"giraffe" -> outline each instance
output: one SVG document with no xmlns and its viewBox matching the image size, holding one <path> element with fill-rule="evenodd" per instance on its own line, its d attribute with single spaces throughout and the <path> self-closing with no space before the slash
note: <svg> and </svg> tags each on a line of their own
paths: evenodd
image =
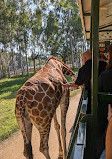
<svg viewBox="0 0 112 159">
<path fill-rule="evenodd" d="M 38 129 L 40 136 L 40 150 L 46 158 L 47 159 L 51 159 L 49 155 L 49 148 L 48 143 L 51 124 L 52 119 L 53 117 L 54 122 L 54 126 L 56 130 L 58 138 L 59 146 L 59 155 L 58 159 L 65 159 L 66 157 L 66 114 L 68 109 L 69 103 L 69 90 L 63 86 L 64 83 L 68 83 L 64 75 L 65 74 L 75 78 L 75 73 L 65 64 L 60 60 L 53 56 L 51 56 L 46 63 L 44 67 L 40 70 L 32 77 L 26 81 L 24 85 L 20 88 L 17 94 L 15 109 L 15 114 L 19 128 L 20 128 L 23 137 L 24 143 L 24 151 L 23 153 L 26 158 L 27 159 L 33 159 L 32 147 L 31 143 L 32 125 L 33 125 Z M 61 115 L 61 130 L 62 142 L 61 144 L 60 130 L 60 126 L 57 120 L 56 112 L 56 108 L 57 108 L 60 103 Z"/>
</svg>

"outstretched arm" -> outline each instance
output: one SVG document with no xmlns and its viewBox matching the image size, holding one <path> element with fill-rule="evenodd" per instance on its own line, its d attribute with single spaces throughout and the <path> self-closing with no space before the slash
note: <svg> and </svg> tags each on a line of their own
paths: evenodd
<svg viewBox="0 0 112 159">
<path fill-rule="evenodd" d="M 67 88 L 71 87 L 78 88 L 80 86 L 75 84 L 75 83 L 67 83 L 62 85 Z"/>
<path fill-rule="evenodd" d="M 104 159 L 112 159 L 112 109 L 110 103 L 108 106 L 108 122 L 109 120 L 106 134 L 106 158 Z"/>
</svg>

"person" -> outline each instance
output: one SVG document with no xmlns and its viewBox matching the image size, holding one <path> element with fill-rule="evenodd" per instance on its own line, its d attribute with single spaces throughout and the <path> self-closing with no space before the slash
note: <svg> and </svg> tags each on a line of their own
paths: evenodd
<svg viewBox="0 0 112 159">
<path fill-rule="evenodd" d="M 102 92 L 108 92 L 112 93 L 112 44 L 111 44 L 108 49 L 108 65 L 106 66 L 106 70 L 100 74 L 102 75 L 99 76 L 99 79 L 98 86 L 99 84 L 98 88 L 99 86 L 99 91 Z"/>
<path fill-rule="evenodd" d="M 98 91 L 101 92 L 112 93 L 112 44 L 111 44 L 108 49 L 107 54 L 108 52 L 108 65 L 106 66 L 106 70 L 101 73 L 98 80 Z M 103 135 L 107 127 L 108 121 L 107 122 L 108 107 L 102 103 L 98 103 L 98 122 L 100 135 L 102 133 Z"/>
<path fill-rule="evenodd" d="M 108 106 L 108 125 L 106 135 L 106 143 L 105 141 L 106 149 L 106 158 L 104 159 L 112 159 L 112 109 L 110 103 Z"/>
<path fill-rule="evenodd" d="M 76 87 L 76 88 L 82 85 L 85 85 L 85 88 L 88 92 L 88 99 L 87 112 L 85 113 L 90 114 L 91 112 L 91 80 L 92 64 L 92 54 L 91 50 L 88 50 L 84 52 L 82 56 L 82 58 L 84 65 L 79 69 L 78 76 L 75 82 L 76 83 L 68 83 L 64 85 L 67 87 Z M 99 74 L 103 71 L 105 70 L 104 64 L 103 66 L 101 61 L 99 64 Z"/>
<path fill-rule="evenodd" d="M 107 63 L 105 60 L 106 56 L 105 58 L 105 55 L 100 52 L 99 53 L 99 69 L 98 76 L 106 69 Z"/>
<path fill-rule="evenodd" d="M 111 44 L 108 49 L 107 54 L 108 52 L 108 63 L 106 67 L 106 70 L 101 73 L 98 80 L 98 88 L 99 92 L 101 92 L 112 93 L 112 44 Z M 106 104 L 105 106 L 104 103 L 98 103 L 98 120 L 99 136 L 100 134 L 102 144 L 101 145 L 103 150 L 105 147 L 105 134 L 107 127 L 108 123 L 107 116 L 108 112 L 108 108 Z"/>
<path fill-rule="evenodd" d="M 87 113 L 91 113 L 91 89 L 90 84 L 91 76 L 92 60 L 92 54 L 91 50 L 88 50 L 84 52 L 82 56 L 82 60 L 84 64 L 79 70 L 77 79 L 76 79 L 75 83 L 69 83 L 65 84 L 65 87 L 75 87 L 77 88 L 82 85 L 85 85 L 85 88 L 88 92 L 88 100 Z"/>
<path fill-rule="evenodd" d="M 102 153 L 99 159 L 112 159 L 112 109 L 110 103 L 108 106 L 108 125 L 106 134 L 105 147 L 106 147 L 104 151 Z"/>
</svg>

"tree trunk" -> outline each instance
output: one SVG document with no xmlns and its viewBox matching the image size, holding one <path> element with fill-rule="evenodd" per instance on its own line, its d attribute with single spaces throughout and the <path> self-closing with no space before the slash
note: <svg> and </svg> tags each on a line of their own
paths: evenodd
<svg viewBox="0 0 112 159">
<path fill-rule="evenodd" d="M 15 69 L 14 60 L 14 56 L 13 49 L 11 47 L 12 57 L 12 66 L 14 73 L 15 76 Z"/>
<path fill-rule="evenodd" d="M 41 69 L 41 62 L 40 57 L 38 58 L 39 62 L 39 69 Z"/>
<path fill-rule="evenodd" d="M 22 78 L 24 74 L 23 70 L 23 67 L 21 55 L 21 50 L 19 45 L 19 59 L 18 66 L 21 70 L 22 76 Z"/>
<path fill-rule="evenodd" d="M 35 65 L 35 59 L 33 59 L 34 70 L 34 74 L 36 72 Z"/>
<path fill-rule="evenodd" d="M 0 76 L 1 74 L 0 78 L 2 79 L 2 65 L 1 54 L 0 55 Z"/>
<path fill-rule="evenodd" d="M 8 78 L 11 78 L 10 71 L 10 65 L 7 69 L 8 74 Z"/>
<path fill-rule="evenodd" d="M 74 65 L 74 56 L 73 51 L 72 38 L 70 34 L 70 43 L 72 56 L 72 68 L 74 69 L 75 68 Z"/>
<path fill-rule="evenodd" d="M 25 51 L 26 53 L 26 61 L 27 73 L 28 77 L 29 76 L 29 72 L 28 61 L 27 55 L 27 51 Z"/>
</svg>

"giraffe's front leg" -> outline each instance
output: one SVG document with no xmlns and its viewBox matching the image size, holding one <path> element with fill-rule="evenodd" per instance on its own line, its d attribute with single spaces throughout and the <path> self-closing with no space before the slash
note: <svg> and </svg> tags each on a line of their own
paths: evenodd
<svg viewBox="0 0 112 159">
<path fill-rule="evenodd" d="M 63 159 L 66 159 L 66 151 L 67 153 L 66 148 L 66 116 L 69 104 L 69 90 L 66 90 L 66 91 L 63 98 L 62 97 L 61 110 L 61 131 L 63 146 Z"/>
</svg>

